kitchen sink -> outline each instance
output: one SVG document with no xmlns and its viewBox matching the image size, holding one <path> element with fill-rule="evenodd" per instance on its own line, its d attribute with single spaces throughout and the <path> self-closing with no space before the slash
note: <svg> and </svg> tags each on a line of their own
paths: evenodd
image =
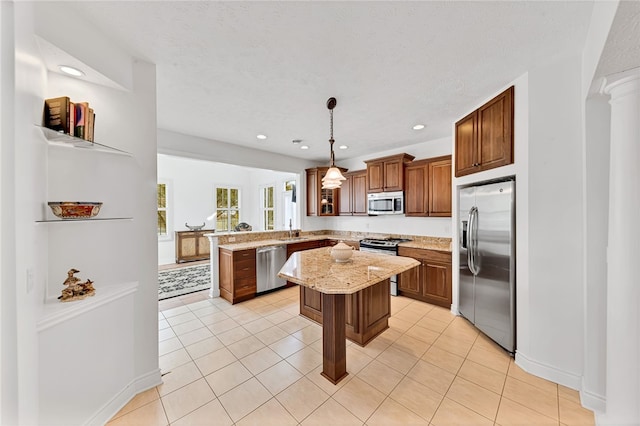
<svg viewBox="0 0 640 426">
<path fill-rule="evenodd" d="M 293 237 L 289 238 L 282 238 L 278 240 L 280 241 L 292 241 L 305 240 L 309 238 L 307 237 Z"/>
</svg>

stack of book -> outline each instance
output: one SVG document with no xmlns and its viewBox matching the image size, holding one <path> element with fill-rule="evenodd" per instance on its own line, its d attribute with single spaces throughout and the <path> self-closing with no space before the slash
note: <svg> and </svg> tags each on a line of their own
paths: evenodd
<svg viewBox="0 0 640 426">
<path fill-rule="evenodd" d="M 44 127 L 89 141 L 93 142 L 95 115 L 94 110 L 89 107 L 89 102 L 71 102 L 69 97 L 59 97 L 45 100 L 44 109 Z"/>
</svg>

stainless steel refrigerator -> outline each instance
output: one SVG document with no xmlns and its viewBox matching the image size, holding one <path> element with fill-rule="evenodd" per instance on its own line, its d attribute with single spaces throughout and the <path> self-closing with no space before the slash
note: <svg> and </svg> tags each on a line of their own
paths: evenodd
<svg viewBox="0 0 640 426">
<path fill-rule="evenodd" d="M 515 180 L 510 180 L 463 188 L 459 194 L 459 248 L 460 255 L 459 312 L 489 337 L 509 352 L 514 353 L 516 348 L 515 315 Z"/>
</svg>

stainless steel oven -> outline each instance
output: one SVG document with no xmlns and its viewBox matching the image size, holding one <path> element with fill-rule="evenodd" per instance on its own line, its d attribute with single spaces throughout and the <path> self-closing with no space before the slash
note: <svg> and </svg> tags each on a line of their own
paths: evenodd
<svg viewBox="0 0 640 426">
<path fill-rule="evenodd" d="M 366 239 L 360 240 L 360 251 L 380 254 L 393 256 L 397 256 L 398 248 L 398 244 L 402 242 L 411 241 L 407 239 L 392 238 L 380 239 L 370 238 Z M 397 281 L 397 276 L 395 275 L 390 278 L 391 284 L 391 295 L 398 296 Z"/>
</svg>

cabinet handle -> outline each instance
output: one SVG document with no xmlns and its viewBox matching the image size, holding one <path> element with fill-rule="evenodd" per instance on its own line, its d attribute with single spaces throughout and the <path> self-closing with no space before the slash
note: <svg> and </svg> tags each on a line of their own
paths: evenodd
<svg viewBox="0 0 640 426">
<path fill-rule="evenodd" d="M 247 268 L 243 268 L 243 271 L 246 271 L 250 269 L 249 267 L 245 267 Z"/>
</svg>

